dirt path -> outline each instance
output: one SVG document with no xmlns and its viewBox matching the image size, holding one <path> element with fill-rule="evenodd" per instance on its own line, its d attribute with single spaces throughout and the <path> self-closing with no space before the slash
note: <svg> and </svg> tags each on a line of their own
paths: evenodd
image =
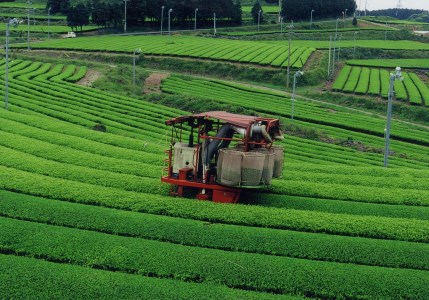
<svg viewBox="0 0 429 300">
<path fill-rule="evenodd" d="M 85 77 L 78 81 L 77 84 L 84 86 L 91 87 L 92 87 L 92 85 L 101 75 L 99 72 L 91 69 L 89 69 L 86 74 Z"/>
<path fill-rule="evenodd" d="M 146 94 L 157 93 L 161 93 L 161 83 L 163 79 L 167 78 L 170 74 L 163 73 L 153 72 L 150 76 L 146 78 L 144 86 L 144 93 Z"/>
</svg>

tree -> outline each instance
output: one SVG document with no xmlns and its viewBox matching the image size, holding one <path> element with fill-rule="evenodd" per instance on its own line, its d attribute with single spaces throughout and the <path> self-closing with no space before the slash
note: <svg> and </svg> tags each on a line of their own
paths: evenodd
<svg viewBox="0 0 429 300">
<path fill-rule="evenodd" d="M 124 18 L 124 13 L 123 4 L 119 2 L 117 3 L 112 3 L 108 4 L 107 9 L 107 17 L 109 26 L 118 27 L 121 25 Z"/>
<path fill-rule="evenodd" d="M 47 0 L 46 9 L 47 11 L 50 7 L 51 9 L 51 14 L 61 13 L 66 14 L 67 14 L 70 7 L 70 1 L 68 0 Z"/>
<path fill-rule="evenodd" d="M 352 25 L 354 26 L 358 26 L 357 25 L 358 21 L 357 23 L 357 18 L 355 17 L 353 17 Z"/>
<path fill-rule="evenodd" d="M 68 11 L 67 16 L 67 23 L 72 29 L 76 28 L 76 32 L 79 26 L 81 31 L 82 31 L 82 27 L 89 24 L 89 15 L 90 15 L 89 11 L 84 4 L 80 3 L 75 7 L 71 7 Z"/>
<path fill-rule="evenodd" d="M 70 1 L 68 0 L 61 0 L 60 3 L 60 12 L 64 14 L 66 14 L 70 8 L 71 4 L 70 6 Z"/>
<path fill-rule="evenodd" d="M 241 25 L 242 23 L 242 10 L 241 1 L 239 0 L 237 0 L 233 7 L 233 8 L 231 12 L 231 19 L 233 23 L 237 25 Z"/>
<path fill-rule="evenodd" d="M 50 7 L 51 9 L 51 14 L 55 14 L 59 12 L 61 12 L 61 0 L 48 0 L 46 5 L 46 9 L 47 11 Z"/>
<path fill-rule="evenodd" d="M 308 19 L 310 15 L 312 9 L 316 10 L 318 17 L 323 18 L 329 18 L 333 17 L 337 18 L 342 16 L 342 12 L 346 9 L 349 16 L 355 12 L 356 8 L 356 0 L 309 0 L 305 1 L 299 0 L 283 0 L 281 7 L 281 15 L 285 18 L 289 19 L 298 20 Z"/>
<path fill-rule="evenodd" d="M 93 4 L 93 9 L 91 15 L 92 22 L 98 26 L 103 28 L 107 27 L 109 23 L 108 14 L 108 7 L 104 2 L 94 1 Z"/>
<path fill-rule="evenodd" d="M 254 22 L 256 23 L 258 22 L 259 15 L 260 10 L 261 12 L 260 18 L 259 20 L 261 23 L 263 22 L 262 7 L 259 1 L 257 0 L 254 4 L 251 11 L 251 14 Z"/>
<path fill-rule="evenodd" d="M 165 0 L 161 0 L 155 1 L 151 0 L 153 1 L 147 1 L 146 5 L 146 9 L 147 17 L 151 18 L 152 20 L 156 19 L 159 20 L 161 19 L 162 7 L 163 5 L 166 9 L 167 5 L 167 3 Z"/>
<path fill-rule="evenodd" d="M 146 1 L 144 0 L 129 0 L 129 2 L 127 5 L 127 23 L 131 26 L 142 26 L 144 23 L 146 15 Z"/>
</svg>

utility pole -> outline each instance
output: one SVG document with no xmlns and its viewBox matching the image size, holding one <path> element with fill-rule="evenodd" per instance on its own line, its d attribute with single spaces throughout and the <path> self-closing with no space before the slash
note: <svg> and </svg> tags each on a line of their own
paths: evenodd
<svg viewBox="0 0 429 300">
<path fill-rule="evenodd" d="M 402 1 L 400 0 L 398 0 L 397 4 L 396 17 L 398 16 L 398 10 L 402 8 Z"/>
<path fill-rule="evenodd" d="M 29 1 L 27 1 L 27 38 L 28 50 L 30 50 L 31 49 L 30 44 L 30 7 L 32 3 Z"/>
<path fill-rule="evenodd" d="M 259 10 L 258 15 L 258 23 L 257 30 L 259 33 L 260 29 L 260 21 L 262 10 Z"/>
<path fill-rule="evenodd" d="M 174 10 L 170 8 L 168 12 L 168 34 L 171 35 L 171 12 Z"/>
<path fill-rule="evenodd" d="M 313 17 L 313 12 L 315 12 L 314 8 L 313 10 L 312 8 L 311 12 L 310 27 L 310 31 L 312 29 Z"/>
<path fill-rule="evenodd" d="M 335 72 L 335 66 L 336 50 L 336 41 L 338 37 L 337 36 L 336 34 L 334 40 L 333 44 L 333 48 L 332 63 L 332 70 L 331 75 L 333 76 Z"/>
<path fill-rule="evenodd" d="M 194 31 L 196 31 L 197 27 L 197 13 L 199 9 L 197 8 L 195 9 L 194 24 Z"/>
<path fill-rule="evenodd" d="M 329 50 L 328 66 L 328 70 L 327 72 L 328 76 L 328 80 L 330 78 L 330 74 L 331 62 L 331 55 L 332 39 L 332 35 L 330 35 Z"/>
<path fill-rule="evenodd" d="M 162 8 L 161 11 L 162 11 L 161 16 L 161 35 L 163 35 L 163 24 L 164 10 L 165 6 L 160 7 Z"/>
<path fill-rule="evenodd" d="M 362 4 L 362 0 L 360 0 L 359 3 L 359 12 L 358 16 L 360 17 L 361 16 Z"/>
<path fill-rule="evenodd" d="M 296 92 L 296 86 L 297 78 L 303 76 L 304 73 L 303 72 L 299 70 L 294 75 L 293 88 L 292 97 L 292 101 L 291 118 L 292 122 L 294 119 L 294 107 Z"/>
<path fill-rule="evenodd" d="M 395 73 L 391 73 L 390 76 L 390 82 L 388 98 L 388 102 L 387 121 L 385 132 L 385 142 L 384 163 L 384 167 L 388 168 L 388 161 L 390 142 L 390 132 L 392 113 L 392 104 L 394 93 L 394 84 L 395 80 L 400 79 L 398 80 L 403 80 L 400 67 L 396 67 Z"/>
<path fill-rule="evenodd" d="M 127 30 L 127 2 L 130 0 L 124 0 L 125 5 L 124 6 L 124 32 L 128 31 Z"/>
<path fill-rule="evenodd" d="M 291 60 L 290 62 L 291 50 L 291 31 L 290 31 L 293 25 L 289 25 L 289 31 L 288 33 L 289 37 L 288 54 L 288 58 L 287 75 L 287 88 L 289 88 L 290 82 L 290 66 Z"/>
<path fill-rule="evenodd" d="M 50 37 L 50 17 L 51 7 L 49 7 L 48 10 L 48 40 Z"/>
<path fill-rule="evenodd" d="M 214 19 L 213 27 L 214 25 L 214 35 L 218 34 L 217 33 L 216 24 L 216 13 L 213 14 L 214 18 L 213 21 Z"/>
<path fill-rule="evenodd" d="M 278 13 L 279 22 L 281 22 L 281 17 L 282 19 L 281 12 L 281 5 L 282 1 L 281 3 L 282 0 L 279 0 L 279 15 Z"/>
</svg>

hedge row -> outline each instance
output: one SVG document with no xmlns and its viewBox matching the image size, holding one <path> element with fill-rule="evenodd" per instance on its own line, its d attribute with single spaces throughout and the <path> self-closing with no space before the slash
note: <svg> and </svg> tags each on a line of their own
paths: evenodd
<svg viewBox="0 0 429 300">
<path fill-rule="evenodd" d="M 267 91 L 261 91 L 241 85 L 240 86 L 216 81 L 182 79 L 175 76 L 171 76 L 162 82 L 162 90 L 167 93 L 201 97 L 207 99 L 214 99 L 221 102 L 256 110 L 261 113 L 272 114 L 278 116 L 289 117 L 291 106 L 288 98 L 283 95 L 281 95 Z M 307 122 L 314 124 L 342 128 L 352 131 L 365 133 L 382 137 L 383 132 L 385 125 L 385 121 L 381 118 L 376 118 L 361 114 L 351 113 L 343 108 L 333 107 L 327 104 L 314 103 L 309 101 L 297 101 L 295 105 L 295 119 Z M 395 133 L 394 138 L 401 139 L 405 139 L 409 142 L 422 143 L 429 143 L 426 133 L 412 128 L 407 124 L 399 122 L 395 122 L 393 129 Z M 334 109 L 336 114 L 326 114 L 327 109 Z"/>
<path fill-rule="evenodd" d="M 242 252 L 256 253 L 316 260 L 340 262 L 379 266 L 407 268 L 429 270 L 429 263 L 428 258 L 425 254 L 429 249 L 429 244 L 424 244 L 341 236 L 242 226 L 221 224 L 155 215 L 115 210 L 34 197 L 0 190 L 1 201 L 0 206 L 2 216 L 30 221 L 126 236 L 137 237 L 185 245 Z M 331 251 L 335 248 L 342 249 L 342 251 Z"/>
<path fill-rule="evenodd" d="M 158 194 L 167 194 L 168 190 L 168 186 L 162 183 L 159 179 L 161 175 L 161 168 L 152 167 L 139 164 L 141 168 L 140 172 L 142 176 L 131 175 L 129 174 L 95 169 L 87 167 L 78 166 L 71 164 L 60 163 L 50 160 L 41 158 L 5 147 L 0 146 L 0 165 L 33 173 L 45 175 L 56 178 L 61 178 L 74 181 L 93 184 L 98 186 L 113 187 L 131 191 Z M 123 165 L 117 165 L 110 168 L 120 170 Z M 86 162 L 88 161 L 86 157 L 77 158 Z M 109 168 L 108 163 L 103 169 Z M 67 156 L 67 151 L 62 155 Z M 52 155 L 53 151 L 47 154 Z M 125 170 L 124 172 L 132 173 Z M 94 161 L 95 164 L 99 162 Z"/>
<path fill-rule="evenodd" d="M 187 283 L 175 280 L 153 278 L 87 268 L 78 266 L 48 262 L 36 259 L 0 254 L 0 298 L 10 299 L 27 299 L 37 297 L 41 299 L 93 299 L 97 298 L 106 299 L 154 299 L 162 297 L 168 299 L 252 299 L 256 300 L 263 299 L 301 299 L 296 297 L 244 291 L 203 283 Z"/>
<path fill-rule="evenodd" d="M 197 58 L 236 62 L 249 62 L 257 64 L 276 66 L 287 66 L 288 59 L 286 57 L 280 62 L 273 63 L 283 53 L 287 53 L 288 49 L 286 45 L 278 45 L 260 42 L 246 41 L 237 41 L 229 39 L 217 39 L 188 36 L 126 36 L 122 37 L 103 37 L 103 39 L 85 38 L 85 43 L 72 39 L 42 42 L 32 46 L 33 48 L 44 49 L 66 49 L 80 51 L 101 51 L 118 52 L 122 53 L 126 52 L 131 53 L 137 48 L 141 48 L 143 55 L 175 56 Z M 305 63 L 308 58 L 307 47 L 301 47 L 302 60 Z M 266 59 L 268 55 L 260 56 L 266 51 L 271 51 L 280 55 L 271 55 L 270 60 Z M 300 55 L 291 60 L 292 67 L 299 60 Z M 315 50 L 312 46 L 309 51 L 313 52 Z"/>
<path fill-rule="evenodd" d="M 414 220 L 332 214 L 307 211 L 288 210 L 272 208 L 241 206 L 224 206 L 209 202 L 199 202 L 162 196 L 127 191 L 39 175 L 0 166 L 0 189 L 11 190 L 32 195 L 96 205 L 155 214 L 159 214 L 205 221 L 261 227 L 265 227 L 313 232 L 319 232 L 346 235 L 423 242 L 429 242 L 429 221 Z"/>
<path fill-rule="evenodd" d="M 370 69 L 366 67 L 348 66 L 347 64 L 341 71 L 332 87 L 336 91 L 340 91 L 348 93 L 377 95 L 379 95 L 387 99 L 390 82 L 390 73 L 386 70 Z M 423 100 L 427 99 L 429 103 L 429 89 L 416 74 L 403 72 L 404 81 L 395 81 L 395 93 L 396 99 L 401 100 L 408 101 L 412 104 L 421 105 Z M 381 81 L 381 91 L 380 89 L 380 85 L 379 81 Z"/>
<path fill-rule="evenodd" d="M 305 294 L 323 298 L 345 298 L 352 299 L 365 298 L 403 298 L 422 299 L 426 296 L 429 277 L 427 272 L 418 270 L 397 269 L 315 261 L 282 257 L 199 248 L 147 240 L 123 237 L 15 220 L 0 218 L 2 229 L 0 235 L 1 251 L 14 254 L 45 258 L 49 260 L 130 273 L 161 278 L 172 278 L 184 281 L 211 283 L 236 288 L 282 294 Z"/>
</svg>

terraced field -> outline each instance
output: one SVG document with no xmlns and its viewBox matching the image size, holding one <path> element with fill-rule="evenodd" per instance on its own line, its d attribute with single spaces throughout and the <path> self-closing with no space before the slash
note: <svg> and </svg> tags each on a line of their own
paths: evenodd
<svg viewBox="0 0 429 300">
<path fill-rule="evenodd" d="M 38 25 L 40 24 L 32 25 L 34 24 L 30 25 L 30 32 L 41 32 L 45 33 L 49 32 L 54 33 L 66 33 L 70 31 L 70 27 L 65 25 L 50 25 L 49 27 L 46 25 Z M 24 26 L 12 27 L 9 29 L 12 31 L 20 32 L 24 30 L 24 27 L 26 31 L 27 30 L 27 26 L 22 25 Z M 96 30 L 99 28 L 96 26 L 83 26 L 83 31 L 91 31 Z M 1 32 L 6 30 L 6 26 L 3 22 L 1 25 L 0 23 L 0 28 Z"/>
<path fill-rule="evenodd" d="M 262 6 L 263 13 L 274 14 L 278 14 L 279 12 L 279 7 L 277 6 L 270 6 L 266 5 Z M 246 13 L 251 13 L 252 7 L 253 6 L 249 6 L 243 5 L 242 7 L 242 11 Z"/>
<path fill-rule="evenodd" d="M 258 42 L 248 42 L 210 38 L 204 38 L 188 36 L 123 36 L 119 37 L 115 36 L 95 37 L 61 40 L 55 40 L 34 44 L 33 49 L 63 49 L 81 51 L 107 51 L 112 52 L 131 53 L 140 47 L 143 54 L 148 55 L 173 56 L 197 58 L 255 64 L 276 67 L 287 67 L 288 61 L 288 47 L 284 46 Z M 292 67 L 301 68 L 304 62 L 304 65 L 315 49 L 308 47 L 293 47 L 291 50 L 291 57 L 290 62 Z"/>
<path fill-rule="evenodd" d="M 413 69 L 429 69 L 429 59 L 420 58 L 422 59 L 379 59 L 357 60 L 351 60 L 347 61 L 347 65 L 360 66 L 374 67 L 383 68 L 391 68 L 393 69 L 399 66 L 402 68 Z"/>
<path fill-rule="evenodd" d="M 390 17 L 389 16 L 386 20 L 386 17 L 379 17 L 369 16 L 365 16 L 364 19 L 375 23 L 387 24 L 400 25 L 429 25 L 429 23 L 415 21 L 403 20 L 398 19 Z"/>
<path fill-rule="evenodd" d="M 0 5 L 1 8 L 20 8 L 24 9 L 28 8 L 28 4 L 24 2 L 2 2 Z M 45 9 L 46 7 L 46 5 L 41 3 L 32 3 L 31 6 L 31 8 L 41 9 Z"/>
<path fill-rule="evenodd" d="M 390 74 L 388 70 L 384 69 L 375 69 L 366 67 L 346 66 L 341 70 L 332 87 L 336 91 L 341 91 L 347 93 L 366 94 L 388 98 L 388 94 L 390 82 Z M 417 74 L 409 72 L 402 72 L 403 81 L 395 81 L 395 87 L 394 85 L 396 99 L 415 105 L 422 105 L 429 106 L 429 86 L 423 82 Z"/>
<path fill-rule="evenodd" d="M 343 33 L 360 31 L 359 32 L 375 31 L 373 32 L 383 31 L 381 32 L 390 31 L 397 31 L 393 28 L 375 27 L 353 28 L 338 28 L 332 27 L 334 28 L 329 28 L 311 29 L 313 30 L 305 29 L 294 29 L 292 33 L 327 33 L 331 32 L 332 33 L 339 32 Z M 229 36 L 249 36 L 261 34 L 275 34 L 282 33 L 287 34 L 288 32 L 287 26 L 286 28 L 285 26 L 282 32 L 280 27 L 276 30 L 268 30 L 252 31 L 221 31 L 219 34 Z M 299 40 L 298 43 L 302 43 Z"/>
<path fill-rule="evenodd" d="M 152 103 L 79 86 L 70 83 L 85 75 L 85 67 L 16 60 L 10 63 L 10 111 L 0 109 L 0 298 L 27 298 L 33 296 L 63 298 L 73 295 L 77 298 L 140 298 L 211 299 L 393 298 L 426 299 L 429 280 L 429 211 L 428 130 L 395 121 L 391 169 L 380 168 L 382 157 L 380 153 L 355 149 L 343 145 L 291 136 L 285 139 L 286 155 L 285 176 L 263 191 L 245 194 L 240 205 L 224 205 L 166 196 L 168 187 L 160 183 L 165 133 L 164 120 L 187 112 Z M 176 97 L 198 96 L 202 101 L 211 99 L 255 110 L 260 113 L 289 117 L 291 100 L 279 94 L 217 81 L 191 80 L 174 76 L 164 81 L 162 89 Z M 383 119 L 323 104 L 297 100 L 295 124 L 323 130 L 330 138 L 351 138 L 375 149 L 382 145 Z M 90 129 L 100 123 L 107 127 L 107 133 Z"/>
<path fill-rule="evenodd" d="M 355 46 L 358 48 L 381 49 L 394 50 L 420 50 L 425 51 L 429 50 L 429 44 L 415 41 L 405 40 L 399 40 L 401 41 L 393 40 L 357 40 L 354 43 L 353 38 L 349 40 L 342 40 L 336 42 L 337 47 L 346 48 L 354 48 Z M 312 47 L 318 49 L 329 49 L 330 44 L 329 39 L 317 41 L 313 40 L 294 40 L 293 45 L 301 47 Z M 288 42 L 284 41 L 272 41 L 273 44 L 277 44 L 284 45 Z"/>
</svg>

